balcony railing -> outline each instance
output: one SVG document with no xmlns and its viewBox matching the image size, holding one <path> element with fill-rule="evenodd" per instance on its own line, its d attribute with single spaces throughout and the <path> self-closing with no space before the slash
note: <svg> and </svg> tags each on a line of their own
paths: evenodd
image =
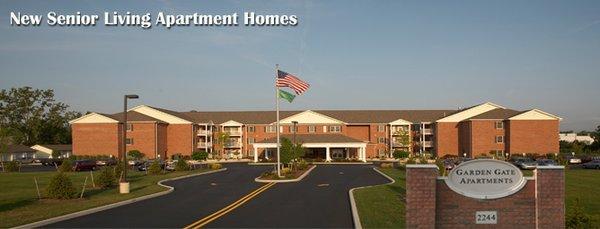
<svg viewBox="0 0 600 229">
<path fill-rule="evenodd" d="M 225 147 L 228 148 L 240 148 L 242 146 L 241 142 L 227 142 L 229 143 L 225 143 Z"/>
<path fill-rule="evenodd" d="M 410 144 L 405 144 L 398 142 L 392 142 L 392 147 L 408 147 L 409 145 Z"/>
<path fill-rule="evenodd" d="M 431 141 L 421 141 L 423 142 L 418 142 L 417 145 L 427 147 L 433 147 L 433 142 Z"/>
<path fill-rule="evenodd" d="M 211 135 L 212 133 L 212 131 L 208 130 L 198 130 L 197 133 L 199 135 Z"/>
<path fill-rule="evenodd" d="M 197 147 L 200 148 L 207 148 L 212 147 L 212 142 L 198 142 Z"/>
<path fill-rule="evenodd" d="M 238 136 L 242 135 L 242 132 L 241 131 L 233 130 L 227 130 L 223 132 L 230 134 L 228 135 L 232 136 Z"/>
<path fill-rule="evenodd" d="M 421 132 L 423 134 L 429 135 L 433 134 L 433 133 L 432 129 L 422 129 Z"/>
</svg>

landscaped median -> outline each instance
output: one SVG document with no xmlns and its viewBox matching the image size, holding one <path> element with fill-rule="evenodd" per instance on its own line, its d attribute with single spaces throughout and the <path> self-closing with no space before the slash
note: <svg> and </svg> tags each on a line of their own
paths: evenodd
<svg viewBox="0 0 600 229">
<path fill-rule="evenodd" d="M 353 193 L 360 220 L 360 223 L 363 228 L 405 228 L 405 183 L 406 179 L 404 170 L 396 168 L 379 168 L 377 169 L 396 181 L 391 184 L 354 189 Z M 594 170 L 568 169 L 565 173 L 566 214 L 567 224 L 569 224 L 569 220 L 574 220 L 582 216 L 590 219 L 590 225 L 600 225 L 600 199 L 597 194 L 600 192 L 600 171 Z M 577 199 L 579 199 L 580 206 L 576 206 Z"/>
<path fill-rule="evenodd" d="M 118 187 L 106 189 L 94 188 L 90 172 L 73 172 L 65 173 L 71 180 L 80 197 L 84 182 L 86 189 L 82 198 L 66 200 L 46 199 L 46 189 L 52 177 L 56 175 L 56 172 L 15 173 L 0 173 L 0 183 L 2 187 L 0 191 L 0 228 L 12 227 L 40 221 L 81 211 L 130 200 L 139 200 L 148 195 L 156 196 L 170 192 L 172 188 L 159 184 L 160 181 L 204 174 L 213 171 L 222 171 L 226 169 L 200 169 L 188 171 L 174 172 L 158 175 L 148 175 L 144 172 L 131 171 L 128 176 L 132 191 L 128 194 L 118 194 Z M 36 188 L 36 181 L 39 188 L 40 199 L 38 199 L 38 192 Z M 94 178 L 98 179 L 99 172 L 94 172 Z"/>
<path fill-rule="evenodd" d="M 275 183 L 296 182 L 301 180 L 305 177 L 317 166 L 315 165 L 305 165 L 307 166 L 298 169 L 292 170 L 288 168 L 283 168 L 281 171 L 282 177 L 278 177 L 276 171 L 269 171 L 264 173 L 260 176 L 254 179 L 256 182 L 271 183 Z"/>
</svg>

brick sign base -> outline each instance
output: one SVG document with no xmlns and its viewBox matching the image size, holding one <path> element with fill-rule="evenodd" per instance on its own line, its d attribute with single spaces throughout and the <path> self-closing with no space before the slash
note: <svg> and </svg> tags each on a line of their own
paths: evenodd
<svg viewBox="0 0 600 229">
<path fill-rule="evenodd" d="M 526 185 L 519 191 L 509 196 L 497 199 L 486 200 L 467 197 L 453 191 L 447 186 L 442 177 L 438 177 L 438 168 L 434 165 L 407 165 L 406 172 L 406 224 L 407 228 L 528 228 L 565 228 L 564 183 L 564 169 L 560 167 L 537 168 L 532 178 L 528 178 Z M 497 211 L 497 224 L 476 224 L 476 212 L 483 211 Z"/>
</svg>

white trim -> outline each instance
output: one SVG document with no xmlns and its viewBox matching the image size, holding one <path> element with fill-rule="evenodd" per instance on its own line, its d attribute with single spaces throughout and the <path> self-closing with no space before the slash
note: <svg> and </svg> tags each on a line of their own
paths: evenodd
<svg viewBox="0 0 600 229">
<path fill-rule="evenodd" d="M 406 168 L 422 168 L 435 169 L 439 169 L 437 165 L 431 164 L 408 164 L 407 163 Z"/>
<path fill-rule="evenodd" d="M 536 169 L 544 170 L 548 170 L 557 169 L 564 170 L 565 168 L 565 166 L 558 166 L 551 165 L 547 166 L 537 166 Z"/>
<path fill-rule="evenodd" d="M 234 126 L 235 127 L 243 126 L 245 124 L 232 120 L 230 120 L 220 124 L 220 126 L 225 127 L 225 126 L 228 127 Z"/>
<path fill-rule="evenodd" d="M 505 109 L 505 108 L 499 105 L 490 102 L 486 102 L 486 103 L 481 104 L 462 111 L 456 113 L 437 120 L 436 122 L 459 122 L 476 116 L 498 108 Z"/>
<path fill-rule="evenodd" d="M 69 124 L 84 123 L 118 123 L 119 121 L 104 115 L 98 113 L 92 112 L 90 113 L 75 119 L 69 121 Z M 95 116 L 99 116 L 94 119 L 93 119 L 89 121 L 85 121 L 85 119 L 95 118 L 94 117 Z"/>
<path fill-rule="evenodd" d="M 164 112 L 156 109 L 152 107 L 145 105 L 140 105 L 135 107 L 128 110 L 128 112 L 131 111 L 135 111 L 137 112 L 145 115 L 162 121 L 171 124 L 194 124 L 191 121 L 184 119 L 178 117 Z"/>
<path fill-rule="evenodd" d="M 412 125 L 413 123 L 409 121 L 402 119 L 398 119 L 393 121 L 389 123 L 387 123 L 393 126 L 399 126 L 408 125 Z"/>
<path fill-rule="evenodd" d="M 292 124 L 292 121 L 298 121 L 299 123 L 306 124 L 346 124 L 346 123 L 342 121 L 323 114 L 318 113 L 311 110 L 307 110 L 290 116 L 281 120 L 280 119 L 280 123 L 285 124 Z M 327 121 L 319 121 L 308 119 L 307 121 L 306 119 L 311 117 L 304 117 L 302 121 L 302 119 L 298 120 L 301 116 L 306 116 L 309 115 L 313 115 L 318 116 Z"/>
<path fill-rule="evenodd" d="M 558 120 L 562 120 L 562 118 L 552 114 L 543 111 L 538 109 L 534 109 L 527 111 L 508 118 L 508 120 Z"/>
</svg>

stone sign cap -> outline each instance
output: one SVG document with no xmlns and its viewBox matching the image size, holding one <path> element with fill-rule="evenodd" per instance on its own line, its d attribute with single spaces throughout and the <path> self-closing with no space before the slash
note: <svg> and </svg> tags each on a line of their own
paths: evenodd
<svg viewBox="0 0 600 229">
<path fill-rule="evenodd" d="M 505 197 L 513 194 L 517 192 L 525 186 L 526 181 L 520 169 L 510 163 L 503 161 L 491 159 L 477 159 L 461 163 L 451 170 L 448 176 L 444 181 L 450 189 L 462 195 L 473 198 L 482 199 L 495 199 Z"/>
</svg>

